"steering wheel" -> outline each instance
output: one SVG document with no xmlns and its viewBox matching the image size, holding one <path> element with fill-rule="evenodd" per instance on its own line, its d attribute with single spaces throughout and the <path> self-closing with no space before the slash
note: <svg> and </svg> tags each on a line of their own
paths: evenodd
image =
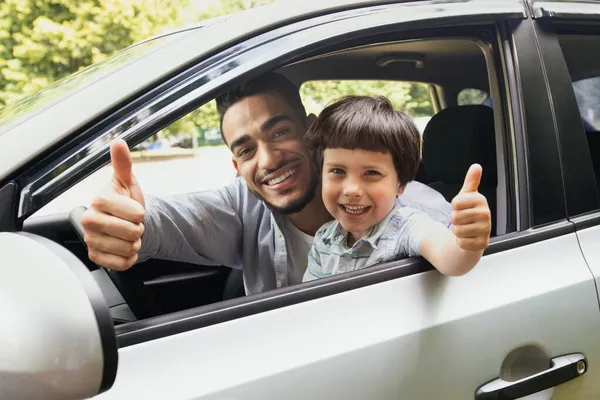
<svg viewBox="0 0 600 400">
<path fill-rule="evenodd" d="M 142 319 L 160 315 L 162 312 L 145 286 L 141 278 L 136 275 L 135 266 L 125 271 L 115 271 L 99 266 L 97 267 L 106 273 L 129 308 L 137 319 Z M 87 246 L 84 240 L 84 230 L 81 221 L 82 214 L 86 211 L 86 207 L 81 206 L 74 209 L 69 213 L 69 222 L 79 237 L 84 246 Z"/>
</svg>

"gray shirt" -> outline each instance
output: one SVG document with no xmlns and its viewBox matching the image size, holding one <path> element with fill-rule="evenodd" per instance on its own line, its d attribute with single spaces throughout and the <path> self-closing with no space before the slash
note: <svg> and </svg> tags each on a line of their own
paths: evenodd
<svg viewBox="0 0 600 400">
<path fill-rule="evenodd" d="M 297 283 L 289 281 L 286 244 L 281 228 L 285 215 L 270 211 L 265 204 L 251 193 L 242 179 L 238 177 L 229 185 L 213 190 L 163 197 L 146 196 L 146 214 L 144 220 L 145 230 L 139 255 L 139 262 L 152 258 L 173 260 L 205 265 L 222 265 L 243 270 L 245 290 L 247 294 L 257 293 Z M 396 204 L 423 210 L 433 219 L 449 227 L 451 206 L 440 193 L 418 182 L 410 182 Z"/>
</svg>

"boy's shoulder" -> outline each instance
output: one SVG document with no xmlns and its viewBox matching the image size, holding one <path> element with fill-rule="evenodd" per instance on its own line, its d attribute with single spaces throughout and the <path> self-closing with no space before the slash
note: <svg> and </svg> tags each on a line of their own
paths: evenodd
<svg viewBox="0 0 600 400">
<path fill-rule="evenodd" d="M 421 221 L 432 221 L 432 219 L 424 210 L 410 207 L 406 206 L 396 206 L 392 213 L 391 217 L 388 220 L 387 225 L 388 229 L 392 227 L 392 230 L 396 229 L 400 229 L 408 224 Z"/>
</svg>

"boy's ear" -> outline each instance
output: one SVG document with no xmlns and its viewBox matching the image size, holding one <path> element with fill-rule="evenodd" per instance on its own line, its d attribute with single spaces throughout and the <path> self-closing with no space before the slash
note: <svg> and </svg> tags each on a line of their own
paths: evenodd
<svg viewBox="0 0 600 400">
<path fill-rule="evenodd" d="M 405 189 L 406 185 L 403 185 L 399 183 L 398 186 L 397 193 L 397 197 L 403 194 L 403 193 Z"/>
</svg>

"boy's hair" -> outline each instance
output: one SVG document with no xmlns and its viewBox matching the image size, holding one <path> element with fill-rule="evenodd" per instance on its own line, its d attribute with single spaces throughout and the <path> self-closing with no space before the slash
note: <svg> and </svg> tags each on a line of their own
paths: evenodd
<svg viewBox="0 0 600 400">
<path fill-rule="evenodd" d="M 421 138 L 418 130 L 413 120 L 408 114 L 394 110 L 390 101 L 382 96 L 347 96 L 326 107 L 309 129 L 305 136 L 306 143 L 319 171 L 323 168 L 323 154 L 326 149 L 340 148 L 352 150 L 357 149 L 391 154 L 400 185 L 404 185 L 413 180 L 419 167 Z"/>
<path fill-rule="evenodd" d="M 223 118 L 227 110 L 233 105 L 247 97 L 268 92 L 276 92 L 282 96 L 301 120 L 306 119 L 306 112 L 300 96 L 298 87 L 284 76 L 273 72 L 268 72 L 256 78 L 246 82 L 216 98 L 217 110 L 220 116 L 220 129 L 222 138 L 226 143 L 222 128 Z"/>
</svg>

